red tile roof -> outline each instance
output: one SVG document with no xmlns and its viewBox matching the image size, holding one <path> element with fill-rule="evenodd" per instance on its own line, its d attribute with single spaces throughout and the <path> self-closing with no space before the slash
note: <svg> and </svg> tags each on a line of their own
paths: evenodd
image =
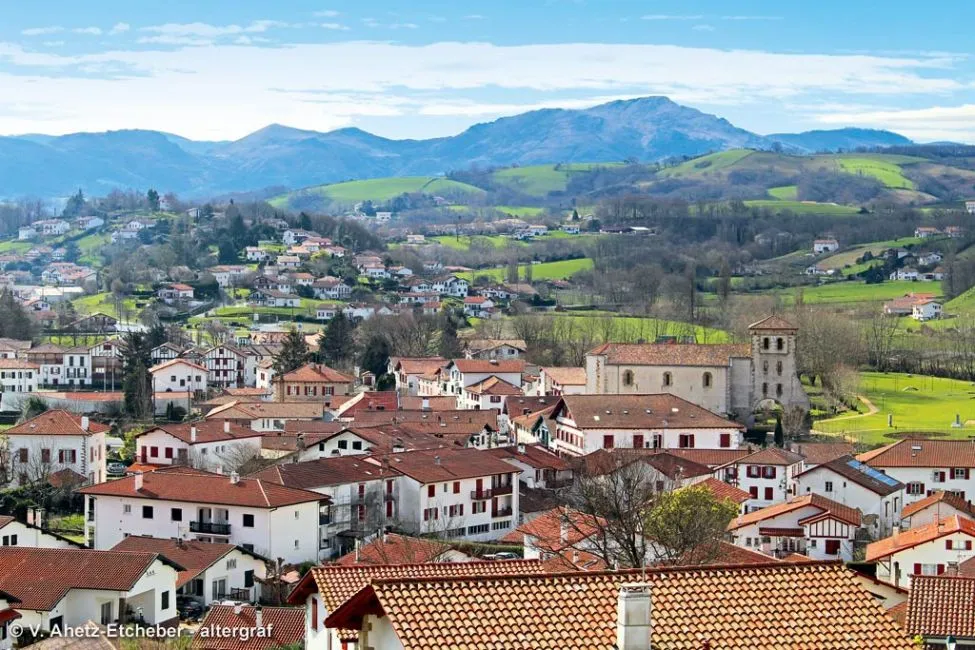
<svg viewBox="0 0 975 650">
<path fill-rule="evenodd" d="M 179 467 L 161 469 L 142 475 L 143 488 L 135 490 L 136 475 L 79 489 L 78 493 L 100 496 L 112 496 L 240 506 L 263 508 L 272 508 L 303 503 L 328 500 L 327 496 L 313 492 L 292 488 L 253 478 L 240 478 L 235 485 L 228 476 Z"/>
<path fill-rule="evenodd" d="M 598 356 L 606 356 L 606 364 L 625 365 L 715 367 L 729 367 L 732 358 L 750 358 L 752 353 L 751 344 L 670 344 L 666 343 L 640 344 L 606 343 L 592 350 L 588 354 Z"/>
<path fill-rule="evenodd" d="M 0 547 L 0 591 L 6 592 L 21 600 L 20 609 L 41 610 L 51 610 L 71 589 L 97 589 L 113 591 L 129 591 L 159 557 L 156 553 L 141 553 L 62 548 L 37 548 L 17 546 Z M 166 560 L 178 570 L 183 568 Z"/>
<path fill-rule="evenodd" d="M 233 419 L 250 420 L 267 418 L 286 419 L 320 419 L 325 411 L 325 405 L 320 402 L 245 402 L 239 401 L 218 406 L 207 413 L 206 419 Z"/>
<path fill-rule="evenodd" d="M 197 540 L 178 540 L 135 535 L 128 535 L 110 550 L 115 551 L 154 553 L 164 557 L 183 568 L 178 574 L 176 586 L 180 587 L 196 577 L 230 552 L 236 550 L 250 555 L 254 555 L 232 544 L 201 542 Z"/>
<path fill-rule="evenodd" d="M 960 639 L 975 639 L 975 578 L 948 576 L 914 576 L 911 583 L 905 627 L 909 634 L 930 638 L 941 638 L 952 635 Z"/>
<path fill-rule="evenodd" d="M 339 410 L 339 417 L 346 418 L 356 418 L 360 413 L 373 411 L 382 412 L 396 411 L 399 405 L 399 394 L 395 391 L 369 391 L 361 393 L 358 399 L 351 400 L 342 406 Z"/>
<path fill-rule="evenodd" d="M 669 393 L 636 395 L 603 394 L 583 395 L 564 395 L 553 411 L 552 418 L 567 417 L 575 422 L 575 426 L 581 430 L 626 429 L 745 429 L 742 425 L 723 418 L 697 405 Z"/>
<path fill-rule="evenodd" d="M 456 367 L 461 373 L 488 374 L 501 373 L 505 374 L 512 373 L 520 373 L 524 372 L 525 366 L 525 361 L 521 359 L 499 360 L 463 359 L 456 359 L 448 363 Z"/>
<path fill-rule="evenodd" d="M 367 460 L 363 456 L 347 455 L 294 463 L 278 463 L 248 476 L 294 488 L 312 490 L 327 486 L 366 482 L 394 478 L 400 475 L 398 471 Z"/>
<path fill-rule="evenodd" d="M 222 421 L 213 420 L 184 423 L 168 423 L 155 426 L 137 435 L 140 437 L 156 431 L 163 431 L 177 439 L 188 444 L 199 444 L 247 438 L 261 437 L 263 433 L 226 420 Z M 193 442 L 193 430 L 195 430 L 196 438 Z"/>
<path fill-rule="evenodd" d="M 466 387 L 465 390 L 473 394 L 492 395 L 522 395 L 523 392 L 521 388 L 503 380 L 496 376 L 491 377 Z"/>
<path fill-rule="evenodd" d="M 764 521 L 810 506 L 820 509 L 821 514 L 828 514 L 849 524 L 857 527 L 861 525 L 861 514 L 858 510 L 839 503 L 817 494 L 809 494 L 795 497 L 786 502 L 773 505 L 739 516 L 729 524 L 728 530 L 735 530 L 745 526 Z"/>
<path fill-rule="evenodd" d="M 297 369 L 285 374 L 280 378 L 287 382 L 308 382 L 331 383 L 350 383 L 355 380 L 351 377 L 346 375 L 326 366 L 318 364 L 307 364 Z"/>
<path fill-rule="evenodd" d="M 302 644 L 305 636 L 305 607 L 263 607 L 261 611 L 262 624 L 258 627 L 256 608 L 251 606 L 242 606 L 239 613 L 235 613 L 235 607 L 230 605 L 213 605 L 201 622 L 200 629 L 194 634 L 190 648 L 202 650 L 266 650 Z M 231 637 L 221 636 L 220 631 L 230 629 L 254 629 L 259 627 L 269 630 L 269 636 L 259 636 L 255 634 L 245 640 L 243 636 Z"/>
<path fill-rule="evenodd" d="M 782 317 L 777 315 L 771 315 L 763 319 L 748 326 L 748 330 L 786 330 L 797 331 L 798 328 L 789 321 Z M 836 241 L 834 240 L 826 240 L 829 241 Z"/>
<path fill-rule="evenodd" d="M 422 484 L 514 473 L 519 471 L 510 464 L 498 459 L 484 451 L 474 448 L 454 448 L 430 449 L 391 454 L 382 457 L 389 461 L 391 467 Z"/>
<path fill-rule="evenodd" d="M 737 459 L 734 464 L 770 465 L 785 466 L 793 465 L 801 462 L 803 457 L 798 454 L 784 449 L 776 447 L 769 447 L 759 450 L 747 456 Z"/>
<path fill-rule="evenodd" d="M 544 367 L 540 369 L 556 383 L 563 386 L 583 386 L 587 384 L 586 370 L 582 367 Z"/>
<path fill-rule="evenodd" d="M 865 561 L 872 562 L 910 548 L 936 540 L 947 535 L 958 533 L 963 533 L 975 538 L 975 522 L 956 515 L 943 520 L 907 530 L 878 541 L 869 544 L 866 549 Z"/>
<path fill-rule="evenodd" d="M 288 597 L 289 604 L 302 605 L 310 594 L 318 593 L 327 611 L 333 612 L 345 602 L 373 580 L 400 577 L 422 577 L 519 574 L 541 573 L 543 569 L 542 563 L 536 560 L 495 561 L 426 563 L 418 564 L 359 565 L 345 566 L 335 564 L 313 567 L 304 575 Z M 342 641 L 356 641 L 359 631 L 346 628 L 337 631 Z"/>
<path fill-rule="evenodd" d="M 570 470 L 571 466 L 562 458 L 537 444 L 530 445 L 499 447 L 484 450 L 499 459 L 516 461 L 536 469 L 548 469 L 558 471 Z"/>
<path fill-rule="evenodd" d="M 683 457 L 671 454 L 666 450 L 636 449 L 600 449 L 573 460 L 577 471 L 592 476 L 600 476 L 613 473 L 636 462 L 642 462 L 652 467 L 669 478 L 676 480 L 679 475 L 682 480 L 710 475 L 711 471 L 708 467 Z"/>
<path fill-rule="evenodd" d="M 751 495 L 747 492 L 718 479 L 712 477 L 693 485 L 699 485 L 707 488 L 717 498 L 723 500 L 730 500 L 739 505 L 751 499 Z"/>
<path fill-rule="evenodd" d="M 203 373 L 207 372 L 207 368 L 201 365 L 184 358 L 175 358 L 156 365 L 149 368 L 149 373 L 156 373 L 170 367 L 179 365 L 191 367 Z"/>
<path fill-rule="evenodd" d="M 384 611 L 402 647 L 430 650 L 472 650 L 484 648 L 520 648 L 536 650 L 614 650 L 617 646 L 618 597 L 624 584 L 644 583 L 652 597 L 652 632 L 644 647 L 697 650 L 707 646 L 719 650 L 787 649 L 792 650 L 911 650 L 914 644 L 848 570 L 838 564 L 800 564 L 772 563 L 764 565 L 722 566 L 532 575 L 375 579 L 326 619 L 326 626 L 348 627 L 358 624 L 365 612 Z"/>
<path fill-rule="evenodd" d="M 858 455 L 857 459 L 876 468 L 897 467 L 947 468 L 975 468 L 975 441 L 921 439 L 907 438 L 881 448 Z"/>
<path fill-rule="evenodd" d="M 516 528 L 516 532 L 522 534 L 522 541 L 526 535 L 534 538 L 532 545 L 548 552 L 560 552 L 566 548 L 570 548 L 597 534 L 605 521 L 600 518 L 566 507 L 558 507 L 543 513 Z"/>
<path fill-rule="evenodd" d="M 82 428 L 82 416 L 76 415 L 64 410 L 49 410 L 37 416 L 8 429 L 5 433 L 9 435 L 89 435 L 93 433 L 100 433 L 110 431 L 109 426 L 90 420 L 87 431 Z"/>
<path fill-rule="evenodd" d="M 344 566 L 367 565 L 424 564 L 434 562 L 451 550 L 450 546 L 435 539 L 410 537 L 390 533 L 379 537 L 359 549 L 358 554 L 353 551 L 337 559 L 334 564 Z"/>
<path fill-rule="evenodd" d="M 816 465 L 825 463 L 845 455 L 855 455 L 856 451 L 855 445 L 848 443 L 797 443 L 792 445 L 791 451 L 800 454 L 805 460 L 807 465 Z"/>
<path fill-rule="evenodd" d="M 394 364 L 394 369 L 408 375 L 421 375 L 433 372 L 445 365 L 449 361 L 441 357 L 424 357 L 420 358 L 406 357 L 398 357 Z"/>
<path fill-rule="evenodd" d="M 943 503 L 975 519 L 975 505 L 954 493 L 942 491 L 937 491 L 924 498 L 907 505 L 902 508 L 902 518 L 907 518 L 931 506 Z"/>
</svg>

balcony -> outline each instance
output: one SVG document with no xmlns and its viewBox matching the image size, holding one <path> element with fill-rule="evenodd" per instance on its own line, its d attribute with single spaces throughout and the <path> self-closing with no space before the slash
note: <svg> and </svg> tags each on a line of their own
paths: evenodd
<svg viewBox="0 0 975 650">
<path fill-rule="evenodd" d="M 483 500 L 487 500 L 492 498 L 493 494 L 493 490 L 482 490 L 478 491 L 476 490 L 471 492 L 471 499 L 476 501 Z"/>
<path fill-rule="evenodd" d="M 492 509 L 492 518 L 498 518 L 509 517 L 513 515 L 513 510 L 511 506 L 504 508 Z"/>
<path fill-rule="evenodd" d="M 507 495 L 511 494 L 513 489 L 513 485 L 509 483 L 510 484 L 493 486 L 491 492 L 493 496 L 498 496 Z"/>
<path fill-rule="evenodd" d="M 330 525 L 332 522 L 332 518 L 330 514 L 320 513 L 319 516 L 319 525 Z"/>
<path fill-rule="evenodd" d="M 231 527 L 229 523 L 200 522 L 196 521 L 190 521 L 190 532 L 204 534 L 229 536 Z"/>
</svg>

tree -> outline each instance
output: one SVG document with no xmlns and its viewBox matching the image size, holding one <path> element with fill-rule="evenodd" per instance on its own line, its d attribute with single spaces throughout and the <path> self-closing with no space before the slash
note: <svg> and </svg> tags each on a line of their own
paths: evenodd
<svg viewBox="0 0 975 650">
<path fill-rule="evenodd" d="M 708 487 L 695 485 L 660 494 L 647 518 L 645 529 L 659 561 L 664 564 L 697 565 L 712 563 L 720 552 L 720 544 L 728 524 L 738 513 L 738 506 L 731 500 L 720 500 Z"/>
<path fill-rule="evenodd" d="M 76 194 L 73 195 L 68 199 L 62 212 L 62 217 L 70 218 L 80 216 L 85 209 L 86 205 L 86 201 L 83 192 L 80 187 Z"/>
<path fill-rule="evenodd" d="M 517 260 L 513 259 L 509 261 L 506 274 L 507 282 L 513 284 L 517 284 L 519 281 L 519 268 Z"/>
<path fill-rule="evenodd" d="M 150 188 L 146 194 L 146 198 L 149 208 L 153 212 L 158 212 L 160 209 L 160 196 L 158 192 L 154 189 Z"/>
<path fill-rule="evenodd" d="M 441 329 L 438 350 L 440 356 L 447 359 L 452 359 L 462 357 L 463 349 L 460 340 L 457 334 L 457 327 L 453 319 L 449 315 L 445 315 Z"/>
<path fill-rule="evenodd" d="M 354 324 L 345 314 L 340 313 L 330 320 L 319 340 L 319 347 L 321 359 L 326 364 L 336 366 L 342 366 L 349 357 L 354 345 Z"/>
<path fill-rule="evenodd" d="M 380 377 L 386 373 L 389 364 L 390 346 L 388 339 L 384 336 L 377 333 L 370 336 L 366 342 L 364 348 L 361 363 L 362 367 L 368 370 L 378 377 Z"/>
<path fill-rule="evenodd" d="M 144 420 L 150 420 L 153 415 L 152 379 L 148 369 L 152 366 L 151 353 L 152 348 L 149 338 L 141 332 L 128 332 L 122 338 L 120 347 L 123 361 L 123 408 L 125 412 L 135 419 Z"/>
<path fill-rule="evenodd" d="M 49 408 L 48 404 L 41 398 L 35 395 L 31 395 L 28 399 L 24 400 L 21 406 L 21 410 L 18 421 L 20 423 L 27 421 L 47 411 Z"/>
<path fill-rule="evenodd" d="M 276 376 L 280 376 L 290 372 L 306 364 L 310 357 L 310 352 L 306 341 L 303 334 L 295 329 L 291 329 L 288 333 L 283 342 L 282 347 L 278 354 L 274 357 L 273 365 Z"/>
<path fill-rule="evenodd" d="M 722 302 L 722 303 L 726 303 L 729 297 L 731 290 L 731 271 L 726 259 L 722 259 L 719 275 L 717 290 L 718 295 Z"/>
<path fill-rule="evenodd" d="M 785 438 L 782 420 L 780 416 L 776 416 L 776 422 L 774 432 L 774 443 L 776 447 L 781 448 L 785 448 Z"/>
<path fill-rule="evenodd" d="M 4 288 L 0 293 L 0 337 L 22 340 L 31 340 L 36 332 L 36 323 L 8 289 Z"/>
</svg>

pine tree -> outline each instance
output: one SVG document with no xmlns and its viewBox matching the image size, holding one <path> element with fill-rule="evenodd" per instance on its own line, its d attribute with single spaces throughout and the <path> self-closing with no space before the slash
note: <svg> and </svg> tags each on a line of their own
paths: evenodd
<svg viewBox="0 0 975 650">
<path fill-rule="evenodd" d="M 151 356 L 152 346 L 149 338 L 141 332 L 128 332 L 122 339 L 120 346 L 123 360 L 123 407 L 126 413 L 136 419 L 143 420 L 149 420 L 153 417 L 152 379 L 148 369 L 152 365 Z"/>
<path fill-rule="evenodd" d="M 320 355 L 323 362 L 329 365 L 340 366 L 350 357 L 354 343 L 353 333 L 354 325 L 348 317 L 341 313 L 330 320 L 319 340 Z"/>
<path fill-rule="evenodd" d="M 386 337 L 378 333 L 371 335 L 366 343 L 362 356 L 361 365 L 364 369 L 368 370 L 379 378 L 387 372 L 389 361 L 389 357 L 391 350 L 389 342 Z"/>
<path fill-rule="evenodd" d="M 275 373 L 279 376 L 287 373 L 299 368 L 307 363 L 310 357 L 310 352 L 306 341 L 303 334 L 295 329 L 291 329 L 285 338 L 280 352 L 274 358 L 273 366 Z"/>
<path fill-rule="evenodd" d="M 159 211 L 160 207 L 160 197 L 158 192 L 154 189 L 149 189 L 146 196 L 147 202 L 150 210 L 154 212 Z"/>
<path fill-rule="evenodd" d="M 774 432 L 774 444 L 780 448 L 784 448 L 785 442 L 784 432 L 780 416 L 776 416 L 776 422 Z"/>
<path fill-rule="evenodd" d="M 447 359 L 457 358 L 462 356 L 462 347 L 459 339 L 457 335 L 457 328 L 453 319 L 447 314 L 442 325 L 438 351 L 440 356 Z"/>
</svg>

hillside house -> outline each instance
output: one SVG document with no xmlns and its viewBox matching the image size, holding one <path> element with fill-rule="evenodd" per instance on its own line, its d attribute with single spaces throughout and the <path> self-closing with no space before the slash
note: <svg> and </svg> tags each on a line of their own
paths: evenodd
<svg viewBox="0 0 975 650">
<path fill-rule="evenodd" d="M 883 313 L 888 315 L 903 316 L 913 315 L 914 306 L 922 302 L 935 299 L 935 295 L 928 293 L 919 293 L 911 292 L 901 297 L 884 303 L 883 308 Z"/>
<path fill-rule="evenodd" d="M 840 246 L 838 241 L 833 238 L 827 238 L 825 239 L 818 239 L 814 241 L 813 248 L 813 252 L 817 255 L 834 252 L 838 250 Z"/>
<path fill-rule="evenodd" d="M 909 589 L 914 575 L 931 576 L 944 574 L 949 563 L 960 564 L 975 557 L 975 521 L 957 516 L 951 517 L 904 531 L 895 530 L 891 536 L 869 544 L 866 550 L 865 561 L 876 563 L 876 578 L 882 582 Z"/>
<path fill-rule="evenodd" d="M 4 434 L 6 451 L 10 459 L 10 485 L 22 485 L 46 481 L 53 473 L 69 470 L 78 476 L 82 482 L 97 483 L 106 480 L 106 448 L 105 437 L 110 430 L 108 426 L 91 420 L 86 416 L 75 415 L 63 410 L 50 410 L 8 429 Z"/>
<path fill-rule="evenodd" d="M 914 235 L 915 238 L 920 238 L 925 239 L 930 237 L 934 237 L 942 234 L 941 230 L 935 227 L 920 226 L 915 228 Z"/>
<path fill-rule="evenodd" d="M 325 396 L 344 395 L 349 395 L 355 378 L 346 375 L 324 365 L 310 363 L 293 371 L 273 378 L 274 400 L 279 401 L 297 401 L 304 400 L 321 401 Z"/>
<path fill-rule="evenodd" d="M 188 285 L 180 283 L 175 283 L 165 286 L 157 291 L 157 295 L 159 299 L 168 304 L 183 301 L 189 301 L 194 299 L 194 288 Z"/>
<path fill-rule="evenodd" d="M 919 321 L 926 321 L 941 318 L 943 313 L 943 307 L 940 302 L 932 299 L 926 299 L 914 303 L 912 307 L 912 319 Z"/>
<path fill-rule="evenodd" d="M 301 298 L 296 295 L 272 289 L 265 289 L 263 290 L 254 290 L 249 297 L 249 302 L 256 306 L 272 307 L 297 308 L 301 308 Z"/>
<path fill-rule="evenodd" d="M 311 286 L 317 299 L 342 300 L 348 300 L 351 296 L 352 288 L 338 278 L 327 276 L 314 280 Z"/>
<path fill-rule="evenodd" d="M 149 371 L 151 376 L 154 393 L 171 392 L 185 392 L 192 393 L 198 399 L 206 395 L 208 388 L 208 369 L 202 365 L 183 358 L 174 358 L 151 367 Z"/>
<path fill-rule="evenodd" d="M 246 461 L 259 456 L 261 451 L 261 434 L 248 427 L 226 420 L 220 421 L 215 420 L 198 422 L 160 425 L 137 435 L 135 454 L 142 471 L 173 465 L 181 465 L 225 473 L 235 470 Z"/>
</svg>

